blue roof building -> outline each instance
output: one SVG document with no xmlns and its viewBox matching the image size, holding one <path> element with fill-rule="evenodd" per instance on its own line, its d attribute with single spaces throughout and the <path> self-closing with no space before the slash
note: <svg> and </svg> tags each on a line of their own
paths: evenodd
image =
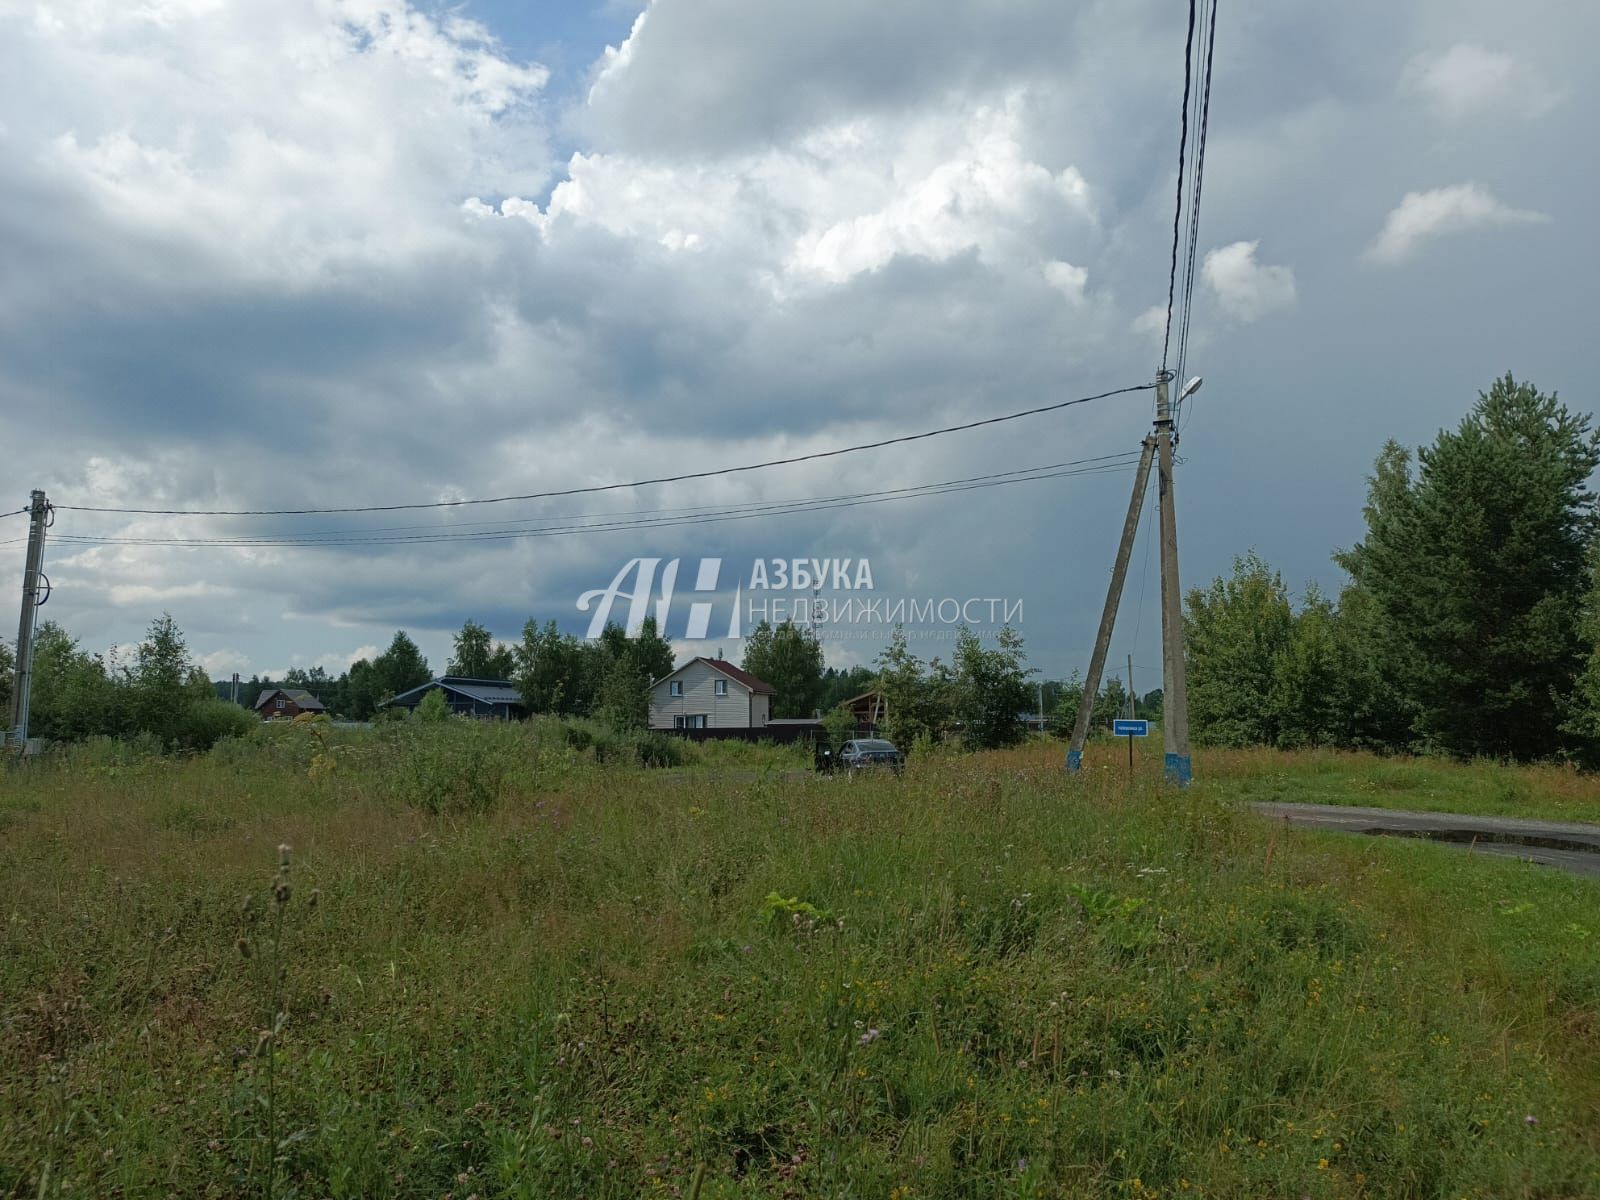
<svg viewBox="0 0 1600 1200">
<path fill-rule="evenodd" d="M 444 676 L 397 695 L 379 707 L 400 707 L 414 710 L 428 692 L 437 689 L 443 692 L 452 713 L 488 719 L 520 719 L 526 715 L 519 689 L 508 681 L 480 679 L 457 676 Z"/>
</svg>

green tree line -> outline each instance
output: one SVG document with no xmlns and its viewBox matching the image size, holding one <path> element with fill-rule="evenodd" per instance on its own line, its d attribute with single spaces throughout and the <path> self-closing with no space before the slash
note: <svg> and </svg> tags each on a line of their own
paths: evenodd
<svg viewBox="0 0 1600 1200">
<path fill-rule="evenodd" d="M 1495 381 L 1460 422 L 1414 452 L 1390 440 L 1381 450 L 1369 479 L 1362 541 L 1333 555 L 1347 577 L 1335 597 L 1309 586 L 1296 605 L 1277 572 L 1252 552 L 1236 560 L 1232 573 L 1186 595 L 1185 622 L 1191 726 L 1197 742 L 1219 745 L 1330 746 L 1518 759 L 1564 757 L 1593 766 L 1600 758 L 1600 548 L 1591 476 L 1600 462 L 1600 439 L 1587 416 L 1509 375 Z"/>
</svg>

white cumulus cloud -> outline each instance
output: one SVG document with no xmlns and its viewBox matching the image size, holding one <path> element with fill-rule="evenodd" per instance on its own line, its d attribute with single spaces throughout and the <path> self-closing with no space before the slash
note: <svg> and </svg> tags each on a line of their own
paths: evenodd
<svg viewBox="0 0 1600 1200">
<path fill-rule="evenodd" d="M 1411 256 L 1420 245 L 1434 238 L 1478 229 L 1542 223 L 1550 219 L 1542 213 L 1509 207 L 1478 184 L 1466 183 L 1406 194 L 1397 207 L 1390 212 L 1377 239 L 1367 252 L 1370 259 L 1383 264 L 1397 263 Z"/>
<path fill-rule="evenodd" d="M 1550 110 L 1558 96 L 1548 83 L 1517 63 L 1511 55 L 1463 42 L 1443 51 L 1418 54 L 1410 60 L 1402 76 L 1402 87 L 1426 98 L 1439 112 L 1454 119 L 1495 111 L 1533 117 Z"/>
<path fill-rule="evenodd" d="M 1270 313 L 1292 307 L 1297 297 L 1293 270 L 1287 266 L 1262 264 L 1255 259 L 1259 241 L 1240 241 L 1208 252 L 1204 259 L 1203 276 L 1214 292 L 1221 307 L 1228 315 L 1242 322 L 1253 321 Z"/>
</svg>

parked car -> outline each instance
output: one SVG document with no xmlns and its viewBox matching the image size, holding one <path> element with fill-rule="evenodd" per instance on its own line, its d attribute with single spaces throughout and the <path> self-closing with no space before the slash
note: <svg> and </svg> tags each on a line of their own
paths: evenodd
<svg viewBox="0 0 1600 1200">
<path fill-rule="evenodd" d="M 839 765 L 849 770 L 855 770 L 879 767 L 887 767 L 898 772 L 904 766 L 905 756 L 893 743 L 885 739 L 869 738 L 851 740 L 844 743 L 838 756 Z"/>
</svg>

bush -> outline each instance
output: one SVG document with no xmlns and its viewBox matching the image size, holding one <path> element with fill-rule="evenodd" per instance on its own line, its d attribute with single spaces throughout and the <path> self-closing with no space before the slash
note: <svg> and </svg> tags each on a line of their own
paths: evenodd
<svg viewBox="0 0 1600 1200">
<path fill-rule="evenodd" d="M 645 731 L 637 734 L 634 744 L 635 755 L 640 765 L 646 767 L 676 767 L 682 765 L 685 757 L 682 740 L 666 734 L 654 731 Z"/>
<path fill-rule="evenodd" d="M 475 721 L 417 722 L 405 725 L 384 750 L 386 792 L 407 804 L 431 812 L 483 812 L 495 806 L 519 781 L 530 782 L 531 748 L 523 737 L 521 727 Z"/>
<path fill-rule="evenodd" d="M 438 723 L 447 720 L 452 714 L 442 688 L 435 688 L 425 694 L 417 706 L 415 714 L 418 720 L 429 723 Z"/>
<path fill-rule="evenodd" d="M 226 738 L 241 738 L 249 736 L 260 723 L 251 713 L 239 706 L 222 699 L 196 701 L 187 706 L 178 719 L 175 741 L 180 748 L 196 751 L 205 751 Z"/>
</svg>

